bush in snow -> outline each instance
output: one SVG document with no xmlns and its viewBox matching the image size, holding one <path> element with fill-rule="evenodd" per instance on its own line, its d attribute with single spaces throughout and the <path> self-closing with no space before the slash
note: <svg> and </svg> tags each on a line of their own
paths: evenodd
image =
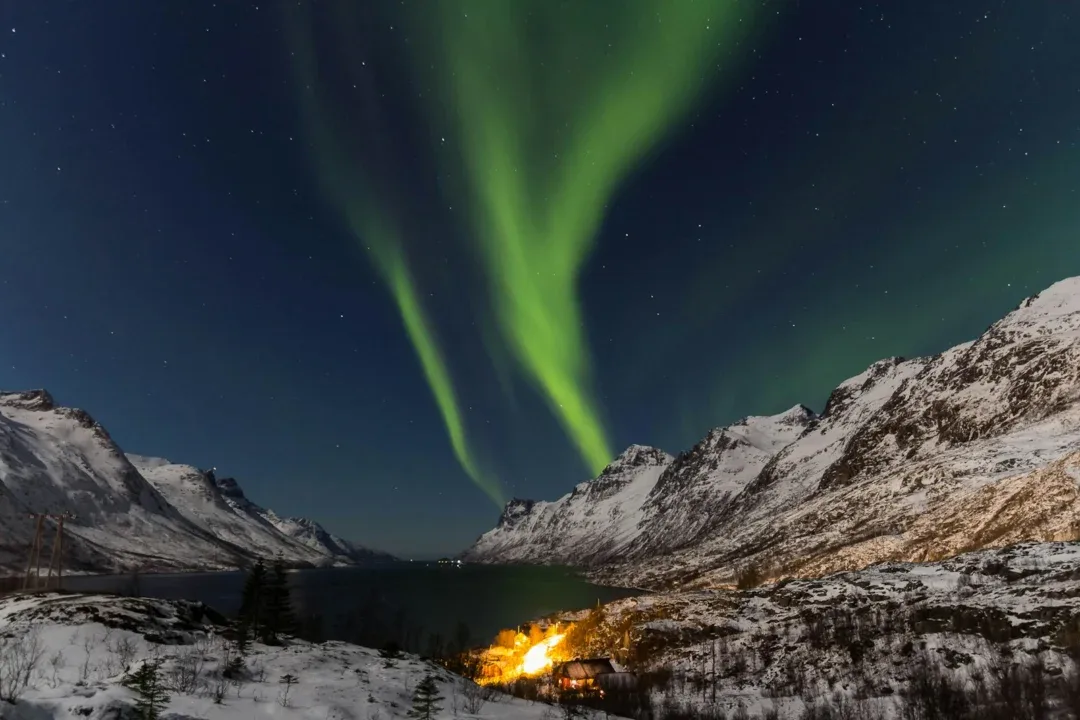
<svg viewBox="0 0 1080 720">
<path fill-rule="evenodd" d="M 279 681 L 282 686 L 278 698 L 279 704 L 283 707 L 288 707 L 289 701 L 289 694 L 292 686 L 298 683 L 297 678 L 291 674 L 284 674 Z"/>
<path fill-rule="evenodd" d="M 25 690 L 44 653 L 44 648 L 41 642 L 39 633 L 36 628 L 24 627 L 15 629 L 5 636 L 0 638 L 0 699 L 13 704 Z"/>
</svg>

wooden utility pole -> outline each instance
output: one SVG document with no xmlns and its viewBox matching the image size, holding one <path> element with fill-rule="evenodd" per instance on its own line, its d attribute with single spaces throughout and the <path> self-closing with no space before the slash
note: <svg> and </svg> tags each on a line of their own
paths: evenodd
<svg viewBox="0 0 1080 720">
<path fill-rule="evenodd" d="M 30 589 L 31 585 L 31 579 L 36 573 L 37 568 L 45 516 L 44 514 L 31 514 L 30 517 L 36 519 L 35 531 L 29 553 L 23 585 L 24 590 Z"/>
<path fill-rule="evenodd" d="M 24 590 L 48 589 L 52 583 L 54 568 L 56 573 L 56 588 L 60 589 L 62 583 L 63 561 L 63 535 L 65 519 L 75 517 L 70 513 L 65 512 L 60 514 L 34 513 L 29 516 L 35 519 L 35 533 L 30 548 L 29 556 L 23 586 Z M 47 519 L 55 520 L 56 524 L 56 530 L 53 541 L 46 578 L 43 587 L 40 583 L 41 555 L 44 538 L 45 523 Z"/>
<path fill-rule="evenodd" d="M 53 575 L 54 566 L 56 571 L 56 588 L 60 590 L 62 583 L 63 559 L 63 543 L 64 523 L 66 518 L 73 517 L 70 513 L 61 513 L 63 514 L 51 516 L 57 523 L 56 533 L 54 539 L 52 554 L 50 558 L 50 562 L 45 587 L 48 588 Z"/>
</svg>

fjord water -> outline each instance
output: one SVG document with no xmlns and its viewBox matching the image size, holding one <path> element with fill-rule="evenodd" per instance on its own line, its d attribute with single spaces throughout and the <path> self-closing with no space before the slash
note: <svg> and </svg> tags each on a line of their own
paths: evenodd
<svg viewBox="0 0 1080 720">
<path fill-rule="evenodd" d="M 322 639 L 356 641 L 366 636 L 372 641 L 408 636 L 419 651 L 436 632 L 449 642 L 461 633 L 461 624 L 467 626 L 472 643 L 488 644 L 498 631 L 555 612 L 594 607 L 597 603 L 637 595 L 638 591 L 592 585 L 568 568 L 525 566 L 439 565 L 432 563 L 396 563 L 370 567 L 300 570 L 289 574 L 294 608 L 302 621 L 318 615 Z M 239 606 L 243 575 L 237 572 L 120 576 L 73 576 L 64 578 L 64 587 L 71 590 L 137 594 L 148 597 L 200 601 L 227 615 L 233 615 Z"/>
</svg>

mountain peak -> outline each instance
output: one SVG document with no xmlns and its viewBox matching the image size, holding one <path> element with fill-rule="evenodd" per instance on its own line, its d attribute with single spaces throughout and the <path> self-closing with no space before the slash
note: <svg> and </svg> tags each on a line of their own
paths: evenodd
<svg viewBox="0 0 1080 720">
<path fill-rule="evenodd" d="M 794 406 L 788 410 L 775 417 L 788 424 L 805 424 L 816 418 L 816 414 L 812 409 L 801 403 Z"/>
<path fill-rule="evenodd" d="M 213 480 L 220 492 L 225 497 L 237 500 L 247 500 L 243 490 L 235 478 L 219 478 L 215 476 Z"/>
<path fill-rule="evenodd" d="M 527 515 L 532 509 L 537 501 L 527 499 L 513 498 L 506 503 L 500 516 L 497 526 L 504 527 L 511 525 L 520 518 Z"/>
<path fill-rule="evenodd" d="M 659 449 L 649 446 L 632 444 L 613 460 L 601 474 L 608 474 L 612 470 L 628 467 L 639 467 L 663 464 L 671 460 L 671 456 Z"/>
<path fill-rule="evenodd" d="M 1058 282 L 1041 292 L 1031 296 L 1022 301 L 1019 306 L 992 327 L 992 329 L 1018 329 L 1037 334 L 1052 332 L 1080 332 L 1080 277 L 1073 277 Z"/>
<path fill-rule="evenodd" d="M 722 428 L 714 428 L 708 435 L 705 441 L 707 445 L 715 445 L 725 436 L 730 441 L 740 441 L 764 450 L 774 452 L 793 441 L 817 418 L 816 414 L 805 405 L 799 404 L 779 414 L 770 416 L 747 416 L 730 426 Z"/>
<path fill-rule="evenodd" d="M 771 431 L 779 428 L 788 427 L 804 428 L 817 417 L 815 412 L 803 404 L 798 404 L 781 413 L 769 416 L 747 416 L 731 427 L 743 426 Z"/>
<path fill-rule="evenodd" d="M 55 401 L 49 392 L 45 388 L 26 391 L 6 391 L 0 390 L 0 405 L 32 411 L 47 411 L 56 409 Z"/>
</svg>

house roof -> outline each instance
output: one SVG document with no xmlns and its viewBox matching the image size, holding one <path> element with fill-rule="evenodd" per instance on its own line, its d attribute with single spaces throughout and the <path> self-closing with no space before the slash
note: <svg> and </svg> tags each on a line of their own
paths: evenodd
<svg viewBox="0 0 1080 720">
<path fill-rule="evenodd" d="M 556 669 L 556 674 L 575 680 L 595 679 L 597 676 L 616 672 L 610 661 L 611 660 L 604 658 L 584 659 L 565 662 Z"/>
</svg>

